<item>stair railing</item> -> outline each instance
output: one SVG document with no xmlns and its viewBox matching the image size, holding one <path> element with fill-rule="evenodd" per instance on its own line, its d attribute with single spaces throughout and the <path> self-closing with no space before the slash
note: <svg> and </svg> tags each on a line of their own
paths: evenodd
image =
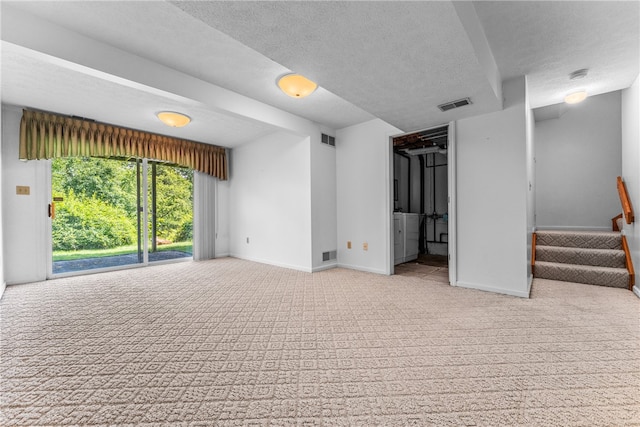
<svg viewBox="0 0 640 427">
<path fill-rule="evenodd" d="M 624 218 L 627 224 L 632 224 L 635 220 L 633 210 L 625 183 L 619 175 L 617 178 L 617 187 L 621 203 Z M 635 283 L 635 274 L 630 252 L 626 238 L 623 234 L 621 238 L 622 247 L 625 253 L 625 261 L 626 267 L 629 273 L 629 290 L 632 290 Z M 621 216 L 612 219 L 614 222 L 614 231 L 620 231 L 615 220 Z"/>
<path fill-rule="evenodd" d="M 624 182 L 619 175 L 617 178 L 617 187 L 620 199 L 625 220 L 628 225 L 634 222 L 634 215 L 633 210 L 626 187 Z"/>
</svg>

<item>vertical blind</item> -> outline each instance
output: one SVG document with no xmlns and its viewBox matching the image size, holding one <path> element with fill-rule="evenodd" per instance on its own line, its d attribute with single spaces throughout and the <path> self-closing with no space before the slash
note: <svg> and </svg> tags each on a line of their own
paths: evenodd
<svg viewBox="0 0 640 427">
<path fill-rule="evenodd" d="M 62 157 L 108 157 L 145 158 L 168 162 L 193 169 L 223 180 L 228 179 L 228 163 L 225 149 L 222 147 L 139 131 L 96 122 L 84 119 L 28 110 L 23 110 L 20 128 L 19 156 L 20 160 L 48 159 Z"/>
</svg>

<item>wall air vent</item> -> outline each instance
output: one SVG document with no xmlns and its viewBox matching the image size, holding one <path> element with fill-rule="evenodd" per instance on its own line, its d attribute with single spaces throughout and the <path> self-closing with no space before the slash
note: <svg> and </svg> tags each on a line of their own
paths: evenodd
<svg viewBox="0 0 640 427">
<path fill-rule="evenodd" d="M 323 262 L 324 262 L 337 259 L 337 250 L 332 250 L 334 251 L 323 252 L 322 254 Z"/>
<path fill-rule="evenodd" d="M 331 136 L 328 135 L 323 133 L 322 135 L 321 133 L 321 141 L 324 145 L 325 144 L 335 147 L 335 137 Z"/>
<path fill-rule="evenodd" d="M 454 101 L 453 101 L 438 105 L 438 108 L 443 112 L 449 111 L 449 110 L 472 104 L 469 98 L 465 98 Z"/>
</svg>

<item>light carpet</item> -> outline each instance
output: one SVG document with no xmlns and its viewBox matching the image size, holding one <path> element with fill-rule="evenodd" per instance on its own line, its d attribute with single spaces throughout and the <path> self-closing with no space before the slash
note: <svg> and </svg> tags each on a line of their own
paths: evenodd
<svg viewBox="0 0 640 427">
<path fill-rule="evenodd" d="M 229 258 L 204 262 L 188 262 L 7 287 L 1 302 L 0 426 L 78 425 L 265 426 L 407 426 L 553 426 L 640 425 L 640 300 L 628 290 L 535 279 L 530 300 L 448 286 L 442 268 L 388 277 L 338 268 L 311 274 Z"/>
</svg>

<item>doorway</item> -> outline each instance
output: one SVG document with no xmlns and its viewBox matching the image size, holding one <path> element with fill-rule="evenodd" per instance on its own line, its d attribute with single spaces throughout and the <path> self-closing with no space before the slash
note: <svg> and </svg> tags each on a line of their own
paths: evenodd
<svg viewBox="0 0 640 427">
<path fill-rule="evenodd" d="M 449 245 L 453 227 L 450 214 L 452 203 L 450 195 L 454 177 L 450 168 L 453 146 L 452 124 L 447 124 L 424 130 L 396 136 L 392 138 L 393 166 L 393 187 L 394 255 L 395 273 L 416 276 L 454 283 L 449 267 L 452 252 L 455 248 Z"/>
<path fill-rule="evenodd" d="M 188 169 L 144 159 L 125 159 L 79 158 L 55 158 L 51 163 L 51 188 L 52 200 L 49 210 L 51 221 L 51 251 L 49 277 L 53 277 L 124 268 L 171 260 L 188 259 L 192 257 L 193 204 L 193 171 Z"/>
</svg>

